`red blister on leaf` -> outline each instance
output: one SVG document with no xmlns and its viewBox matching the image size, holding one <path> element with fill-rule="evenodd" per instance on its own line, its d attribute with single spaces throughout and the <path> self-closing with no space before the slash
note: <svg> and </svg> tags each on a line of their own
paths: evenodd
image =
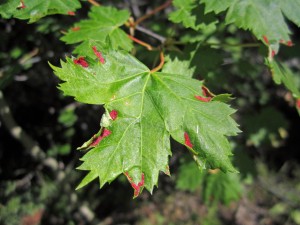
<svg viewBox="0 0 300 225">
<path fill-rule="evenodd" d="M 299 109 L 300 111 L 300 99 L 297 99 L 296 101 L 296 105 L 297 109 Z"/>
<path fill-rule="evenodd" d="M 204 86 L 202 86 L 202 94 L 206 97 L 214 97 L 210 91 L 208 90 L 209 89 Z"/>
<path fill-rule="evenodd" d="M 79 57 L 78 59 L 74 59 L 73 62 L 76 64 L 80 65 L 85 68 L 87 68 L 89 65 L 85 59 L 84 57 Z"/>
<path fill-rule="evenodd" d="M 129 175 L 128 172 L 125 172 L 124 174 L 127 178 L 131 185 L 134 190 L 134 198 L 138 196 L 140 192 L 142 186 L 143 187 L 144 185 L 144 173 L 142 173 L 141 177 L 141 181 L 137 184 L 134 183 L 132 179 Z"/>
<path fill-rule="evenodd" d="M 69 14 L 67 15 L 75 16 L 75 12 L 71 11 L 66 12 Z"/>
<path fill-rule="evenodd" d="M 101 53 L 101 52 L 98 51 L 96 47 L 97 46 L 93 46 L 92 48 L 94 52 L 94 53 L 97 57 L 99 59 L 100 63 L 104 64 L 105 62 L 105 61 Z"/>
<path fill-rule="evenodd" d="M 264 35 L 263 38 L 264 42 L 268 45 L 269 45 L 269 41 L 267 37 Z"/>
<path fill-rule="evenodd" d="M 24 0 L 20 0 L 20 3 L 18 7 L 16 8 L 18 9 L 22 9 L 26 8 L 26 6 L 24 2 Z"/>
<path fill-rule="evenodd" d="M 286 42 L 286 45 L 290 47 L 294 45 L 292 41 L 290 40 Z"/>
<path fill-rule="evenodd" d="M 112 120 L 116 120 L 117 116 L 118 116 L 118 112 L 116 110 L 112 110 L 110 113 L 110 116 Z"/>
<path fill-rule="evenodd" d="M 75 27 L 71 28 L 72 31 L 76 31 L 80 30 L 80 27 L 76 26 L 78 27 Z"/>
<path fill-rule="evenodd" d="M 203 102 L 207 102 L 211 101 L 212 98 L 210 97 L 194 96 L 195 98 Z"/>
<path fill-rule="evenodd" d="M 105 128 L 104 129 L 102 133 L 99 137 L 95 137 L 93 141 L 90 145 L 90 147 L 94 147 L 98 145 L 102 140 L 104 138 L 110 135 L 111 133 L 111 131 Z"/>
<path fill-rule="evenodd" d="M 188 134 L 187 133 L 187 132 L 184 133 L 185 145 L 191 148 L 193 148 L 193 144 L 191 142 Z"/>
<path fill-rule="evenodd" d="M 276 54 L 277 53 L 273 50 L 272 49 L 271 55 L 273 58 Z"/>
</svg>

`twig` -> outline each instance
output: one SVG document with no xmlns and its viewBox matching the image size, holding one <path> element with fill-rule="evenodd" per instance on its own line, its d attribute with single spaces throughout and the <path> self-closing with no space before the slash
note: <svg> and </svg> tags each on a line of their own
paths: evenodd
<svg viewBox="0 0 300 225">
<path fill-rule="evenodd" d="M 94 0 L 88 0 L 88 2 L 95 6 L 100 6 L 100 4 Z"/>
<path fill-rule="evenodd" d="M 25 64 L 31 59 L 39 53 L 39 49 L 37 48 L 34 49 L 30 52 L 27 54 L 25 54 L 20 60 L 19 58 L 19 62 L 18 60 L 19 64 L 23 65 Z"/>
<path fill-rule="evenodd" d="M 212 43 L 206 42 L 208 43 L 204 43 L 205 45 L 214 46 L 229 47 L 236 47 L 245 48 L 258 47 L 262 44 L 258 43 L 253 43 L 237 44 L 221 43 Z"/>
<path fill-rule="evenodd" d="M 146 34 L 158 40 L 162 43 L 164 43 L 166 40 L 166 38 L 150 30 L 145 28 L 138 25 L 134 28 L 137 28 L 135 29 Z"/>
<path fill-rule="evenodd" d="M 153 50 L 153 47 L 150 45 L 134 37 L 130 35 L 128 35 L 129 38 L 135 42 L 145 47 L 150 51 Z"/>
<path fill-rule="evenodd" d="M 161 51 L 160 54 L 160 64 L 156 67 L 154 68 L 149 72 L 153 73 L 159 71 L 163 66 L 165 61 L 163 51 Z"/>
<path fill-rule="evenodd" d="M 143 21 L 147 19 L 158 12 L 164 9 L 165 8 L 167 8 L 172 2 L 172 0 L 169 0 L 167 1 L 162 5 L 154 9 L 147 14 L 143 16 L 136 20 L 135 25 L 137 25 L 141 23 Z"/>
<path fill-rule="evenodd" d="M 46 156 L 46 155 L 35 141 L 18 125 L 12 116 L 11 113 L 10 109 L 4 98 L 3 92 L 1 90 L 0 93 L 0 116 L 2 119 L 3 123 L 9 131 L 12 136 L 16 139 L 20 141 L 24 147 L 29 153 L 32 157 L 38 160 L 43 160 Z"/>
</svg>

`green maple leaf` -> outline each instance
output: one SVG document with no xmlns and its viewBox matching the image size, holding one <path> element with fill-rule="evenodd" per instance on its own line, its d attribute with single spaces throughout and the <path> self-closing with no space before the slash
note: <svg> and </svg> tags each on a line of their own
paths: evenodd
<svg viewBox="0 0 300 225">
<path fill-rule="evenodd" d="M 144 187 L 152 193 L 153 187 L 157 185 L 159 170 L 168 173 L 168 158 L 171 154 L 170 147 L 170 137 L 187 146 L 197 163 L 209 168 L 219 168 L 225 171 L 235 172 L 229 157 L 232 155 L 230 146 L 226 136 L 236 135 L 239 130 L 236 123 L 230 116 L 235 111 L 223 102 L 215 101 L 203 102 L 194 97 L 201 96 L 201 90 L 202 82 L 183 75 L 158 72 L 152 72 L 143 64 L 126 52 L 109 49 L 101 44 L 93 42 L 89 46 L 90 52 L 86 51 L 85 59 L 89 66 L 83 67 L 68 57 L 65 62 L 61 62 L 61 68 L 52 66 L 57 76 L 65 82 L 60 85 L 60 89 L 64 91 L 65 95 L 74 96 L 77 101 L 92 104 L 103 104 L 107 112 L 118 112 L 118 117 L 114 120 L 105 124 L 96 136 L 103 134 L 103 129 L 107 132 L 104 138 L 84 155 L 82 159 L 83 163 L 78 169 L 90 171 L 79 187 L 83 186 L 99 176 L 101 186 L 112 181 L 121 174 L 125 174 L 135 190 L 136 197 Z M 106 61 L 102 64 L 94 53 L 93 48 L 99 50 Z"/>
<path fill-rule="evenodd" d="M 73 12 L 77 9 L 81 7 L 80 1 L 76 0 L 23 0 L 24 6 L 23 4 L 23 8 L 20 0 L 0 0 L 0 15 L 5 18 L 8 18 L 12 16 L 16 18 L 25 20 L 29 18 L 29 23 L 35 22 L 45 16 L 55 14 L 69 14 Z"/>
<path fill-rule="evenodd" d="M 282 84 L 289 90 L 290 90 L 295 98 L 300 98 L 300 96 L 299 83 L 292 71 L 285 65 L 278 62 L 273 59 L 266 59 L 266 65 L 270 68 L 274 82 L 279 85 Z"/>
<path fill-rule="evenodd" d="M 222 1 L 216 0 L 200 0 L 201 3 L 205 3 L 205 13 L 213 12 L 218 13 L 227 10 L 226 23 L 234 23 L 240 28 L 252 31 L 255 36 L 260 40 L 264 40 L 264 36 L 267 38 L 273 49 L 277 51 L 279 43 L 283 41 L 286 43 L 290 40 L 290 31 L 285 21 L 284 16 L 286 17 L 300 27 L 300 17 L 298 12 L 300 11 L 300 0 L 247 0 L 226 0 Z"/>
<path fill-rule="evenodd" d="M 182 23 L 184 27 L 189 28 L 191 28 L 195 30 L 199 30 L 205 28 L 208 26 L 215 28 L 215 24 L 217 21 L 213 13 L 210 13 L 205 15 L 204 12 L 204 6 L 202 5 L 199 6 L 194 0 L 189 0 L 185 1 L 179 0 L 173 0 L 173 4 L 176 8 L 177 9 L 169 14 L 169 18 L 172 22 L 177 23 Z"/>
<path fill-rule="evenodd" d="M 103 6 L 99 7 L 92 7 L 89 13 L 89 19 L 85 20 L 82 20 L 78 23 L 74 24 L 74 27 L 80 30 L 75 30 L 71 28 L 66 35 L 60 38 L 68 44 L 73 44 L 85 41 L 91 39 L 104 42 L 108 39 L 110 40 L 112 47 L 116 48 L 120 47 L 125 50 L 131 50 L 133 46 L 131 41 L 125 32 L 118 27 L 122 26 L 128 20 L 130 15 L 127 10 L 118 10 L 112 7 L 106 7 Z"/>
</svg>

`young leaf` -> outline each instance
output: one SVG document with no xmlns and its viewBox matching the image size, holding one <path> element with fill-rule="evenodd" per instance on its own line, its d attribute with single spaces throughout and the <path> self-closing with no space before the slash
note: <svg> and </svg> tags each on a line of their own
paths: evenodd
<svg viewBox="0 0 300 225">
<path fill-rule="evenodd" d="M 5 18 L 8 18 L 12 16 L 16 18 L 25 20 L 29 19 L 29 23 L 32 23 L 48 15 L 58 14 L 73 15 L 76 9 L 80 8 L 81 6 L 80 2 L 77 0 L 68 1 L 64 0 L 21 0 L 10 0 L 6 1 L 0 1 L 0 15 Z"/>
<path fill-rule="evenodd" d="M 236 123 L 230 116 L 235 111 L 226 104 L 218 101 L 203 102 L 194 97 L 203 95 L 200 81 L 180 75 L 157 72 L 152 73 L 148 68 L 132 56 L 124 51 L 119 51 L 108 49 L 94 42 L 90 47 L 90 51 L 86 57 L 89 62 L 89 67 L 85 68 L 76 64 L 70 59 L 61 63 L 61 68 L 52 66 L 57 76 L 64 81 L 60 86 L 66 95 L 74 96 L 78 101 L 93 104 L 103 104 L 108 112 L 117 111 L 117 116 L 105 129 L 109 130 L 110 134 L 101 139 L 95 146 L 82 157 L 83 164 L 78 169 L 93 171 L 86 180 L 90 181 L 96 174 L 100 179 L 100 187 L 112 181 L 121 174 L 125 175 L 135 190 L 134 198 L 142 191 L 143 187 L 152 192 L 154 185 L 157 185 L 159 171 L 165 171 L 168 164 L 168 158 L 171 154 L 170 147 L 170 136 L 187 147 L 194 155 L 206 162 L 208 168 L 220 168 L 224 171 L 235 172 L 230 160 L 231 150 L 226 136 L 236 135 L 239 130 Z M 106 61 L 103 65 L 93 53 L 94 45 Z M 190 143 L 185 142 L 188 136 Z"/>
<path fill-rule="evenodd" d="M 75 30 L 70 29 L 66 35 L 60 38 L 68 44 L 73 44 L 81 42 L 85 42 L 87 40 L 92 39 L 96 41 L 100 41 L 104 42 L 109 37 L 112 47 L 116 49 L 119 47 L 125 50 L 130 51 L 133 46 L 131 41 L 125 32 L 118 27 L 122 26 L 127 21 L 130 15 L 127 10 L 118 10 L 112 7 L 100 6 L 102 7 L 92 7 L 89 13 L 89 19 L 80 21 L 73 26 L 81 29 Z"/>
</svg>

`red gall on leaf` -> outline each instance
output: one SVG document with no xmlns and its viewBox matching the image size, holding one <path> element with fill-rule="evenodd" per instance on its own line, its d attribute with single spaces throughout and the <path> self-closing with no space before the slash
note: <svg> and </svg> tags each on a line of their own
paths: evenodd
<svg viewBox="0 0 300 225">
<path fill-rule="evenodd" d="M 71 16 L 75 16 L 75 12 L 71 11 L 68 11 L 67 14 Z"/>
<path fill-rule="evenodd" d="M 101 53 L 101 52 L 98 51 L 96 47 L 97 46 L 93 46 L 92 48 L 94 52 L 94 53 L 97 57 L 102 65 L 103 63 L 104 65 L 105 61 Z"/>
<path fill-rule="evenodd" d="M 134 183 L 132 179 L 129 175 L 128 172 L 125 172 L 124 174 L 127 178 L 131 185 L 134 190 L 134 198 L 136 198 L 139 194 L 141 190 L 141 189 L 144 185 L 144 173 L 142 173 L 141 177 L 141 181 L 137 184 Z"/>
<path fill-rule="evenodd" d="M 300 109 L 300 99 L 297 99 L 296 102 L 296 106 L 299 111 Z"/>
<path fill-rule="evenodd" d="M 80 27 L 76 26 L 78 27 L 75 27 L 71 28 L 72 31 L 76 31 L 80 30 Z"/>
<path fill-rule="evenodd" d="M 185 145 L 191 148 L 193 148 L 193 144 L 191 142 L 188 134 L 187 133 L 187 132 L 184 133 Z"/>
<path fill-rule="evenodd" d="M 102 133 L 99 137 L 95 137 L 95 138 L 91 144 L 90 143 L 90 147 L 94 147 L 98 145 L 102 140 L 104 138 L 110 135 L 111 134 L 111 130 L 110 132 L 109 130 L 105 128 Z"/>
<path fill-rule="evenodd" d="M 290 40 L 286 42 L 286 45 L 290 47 L 294 45 L 292 41 Z"/>
<path fill-rule="evenodd" d="M 290 47 L 294 45 L 292 41 L 291 40 L 285 41 L 282 39 L 280 41 L 281 44 L 284 44 Z"/>
<path fill-rule="evenodd" d="M 110 113 L 110 116 L 112 120 L 116 120 L 117 116 L 118 116 L 118 112 L 116 110 L 112 110 Z"/>
<path fill-rule="evenodd" d="M 195 98 L 203 102 L 210 102 L 212 98 L 210 97 L 194 96 Z"/>
<path fill-rule="evenodd" d="M 264 34 L 263 38 L 264 42 L 268 45 L 270 44 L 268 39 Z"/>
<path fill-rule="evenodd" d="M 26 8 L 26 6 L 24 2 L 24 0 L 20 0 L 20 3 L 18 7 L 16 8 L 18 9 L 22 9 Z"/>
<path fill-rule="evenodd" d="M 276 53 L 273 49 L 271 53 L 272 59 L 276 54 Z"/>
<path fill-rule="evenodd" d="M 85 59 L 84 57 L 79 57 L 78 59 L 74 59 L 73 61 L 75 64 L 80 65 L 85 68 L 87 68 L 89 65 Z"/>
<path fill-rule="evenodd" d="M 202 86 L 202 94 L 206 97 L 211 97 L 211 98 L 215 96 L 210 92 L 208 88 L 204 86 Z"/>
</svg>

